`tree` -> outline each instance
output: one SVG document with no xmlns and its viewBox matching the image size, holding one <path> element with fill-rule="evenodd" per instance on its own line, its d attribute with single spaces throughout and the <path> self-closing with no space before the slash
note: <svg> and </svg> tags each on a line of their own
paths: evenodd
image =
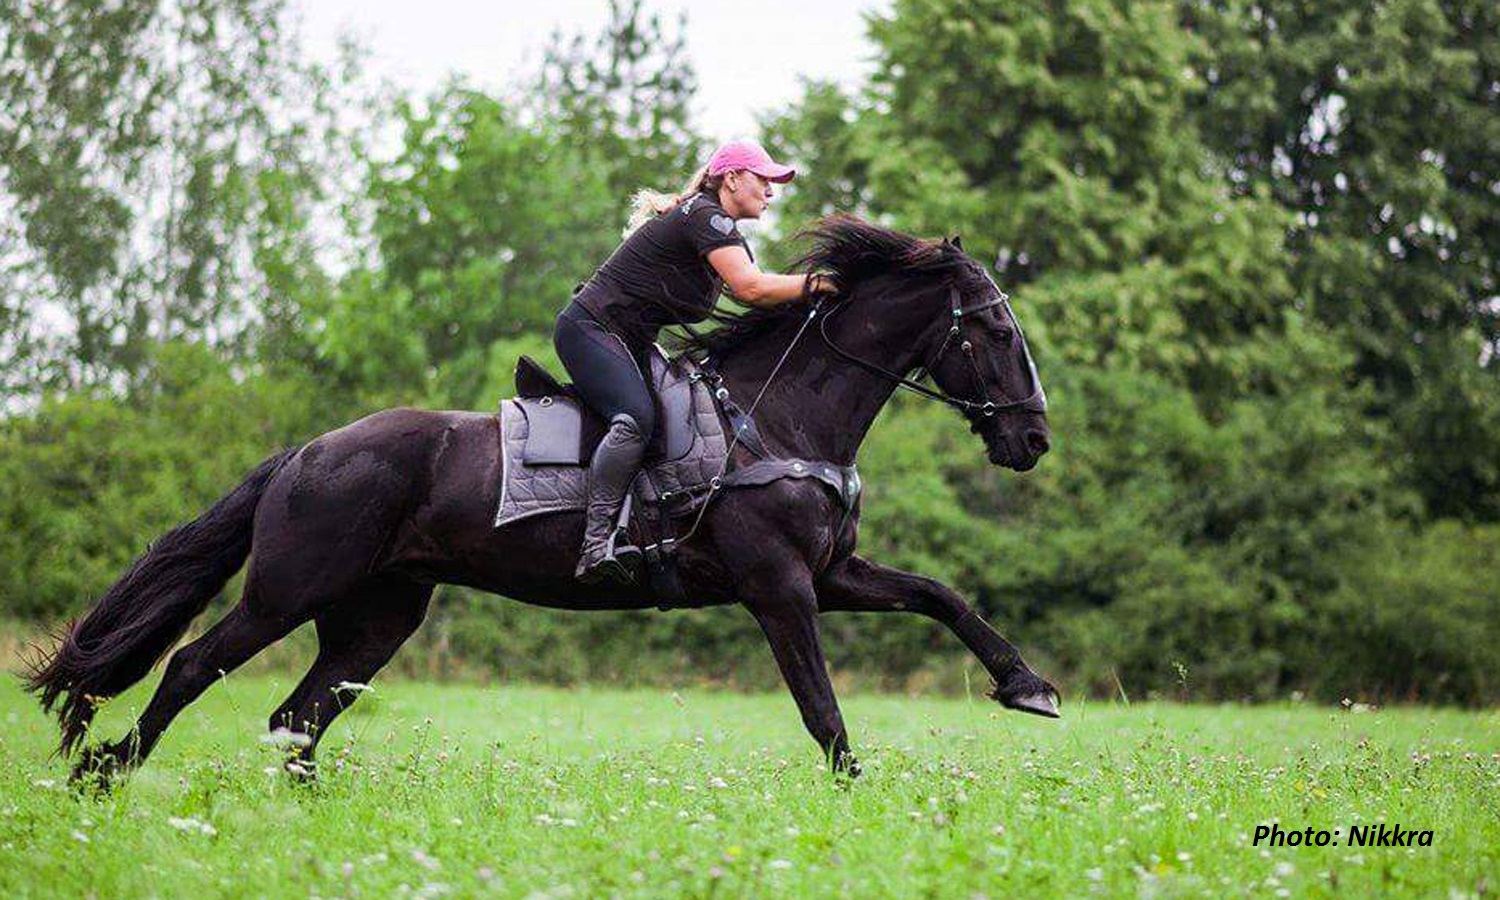
<svg viewBox="0 0 1500 900">
<path fill-rule="evenodd" d="M 1182 18 L 1210 49 L 1201 69 L 1206 86 L 1193 118 L 1211 145 L 1230 160 L 1230 182 L 1238 195 L 1269 195 L 1295 216 L 1289 234 L 1293 282 L 1314 316 L 1337 329 L 1357 351 L 1353 377 L 1373 384 L 1371 415 L 1388 416 L 1397 426 L 1389 459 L 1423 495 L 1431 515 L 1500 518 L 1500 474 L 1491 451 L 1500 439 L 1500 366 L 1492 362 L 1500 325 L 1500 70 L 1500 8 L 1482 0 L 1403 0 L 1307 4 L 1274 0 L 1245 4 L 1194 0 L 1181 5 Z"/>
<path fill-rule="evenodd" d="M 546 51 L 530 111 L 541 121 L 588 150 L 595 164 L 605 172 L 609 193 L 622 201 L 642 187 L 676 191 L 678 183 L 663 184 L 663 179 L 684 179 L 695 166 L 700 138 L 691 124 L 690 105 L 697 88 L 696 72 L 687 58 L 683 34 L 687 14 L 678 16 L 675 35 L 667 30 L 659 13 L 646 14 L 643 0 L 610 0 L 608 22 L 595 34 L 555 35 Z"/>
<path fill-rule="evenodd" d="M 316 233 L 309 221 L 324 187 L 347 166 L 329 164 L 338 151 L 329 73 L 304 62 L 286 18 L 284 0 L 126 0 L 117 3 L 19 0 L 0 11 L 0 208 L 0 232 L 20 238 L 0 262 L 4 272 L 0 354 L 40 346 L 26 380 L 32 387 L 122 383 L 138 377 L 151 356 L 149 342 L 180 337 L 232 344 L 275 303 L 273 270 L 315 275 L 311 254 Z M 19 314 L 12 298 L 26 297 Z"/>
<path fill-rule="evenodd" d="M 847 93 L 827 85 L 809 84 L 801 107 L 768 124 L 768 139 L 814 167 L 788 205 L 807 215 L 844 203 L 901 228 L 932 235 L 960 232 L 971 254 L 994 265 L 1030 335 L 1053 406 L 1054 452 L 1022 479 L 1000 477 L 960 449 L 890 456 L 884 440 L 915 441 L 908 411 L 898 407 L 876 427 L 871 443 L 872 482 L 916 483 L 940 459 L 945 490 L 902 491 L 877 515 L 873 485 L 869 521 L 885 520 L 871 551 L 953 574 L 986 610 L 1046 638 L 1069 670 L 1105 690 L 1114 670 L 1135 684 L 1169 685 L 1174 660 L 1189 664 L 1207 692 L 1270 696 L 1308 675 L 1286 655 L 1290 636 L 1344 578 L 1335 561 L 1370 546 L 1386 510 L 1404 502 L 1369 448 L 1383 424 L 1363 418 L 1365 395 L 1346 387 L 1345 371 L 1354 358 L 1339 335 L 1308 313 L 1293 281 L 1286 234 L 1294 219 L 1265 189 L 1231 191 L 1230 166 L 1198 132 L 1206 49 L 1168 2 L 901 0 L 870 24 L 878 58 L 869 84 Z M 923 536 L 944 533 L 968 552 L 930 553 Z"/>
<path fill-rule="evenodd" d="M 494 399 L 478 396 L 487 378 L 491 345 L 524 332 L 546 332 L 573 289 L 614 246 L 618 207 L 590 153 L 549 127 L 524 125 L 514 110 L 478 92 L 455 85 L 420 106 L 403 103 L 398 113 L 405 126 L 404 144 L 393 160 L 374 165 L 368 191 L 377 256 L 370 267 L 353 270 L 330 297 L 310 299 L 320 355 L 349 386 L 394 402 L 490 406 Z"/>
</svg>

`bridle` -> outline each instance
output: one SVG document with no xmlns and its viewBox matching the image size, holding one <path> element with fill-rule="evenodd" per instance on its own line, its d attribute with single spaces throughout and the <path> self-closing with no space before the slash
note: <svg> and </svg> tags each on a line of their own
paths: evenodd
<svg viewBox="0 0 1500 900">
<path fill-rule="evenodd" d="M 965 317 L 995 306 L 1004 306 L 1015 329 L 1016 339 L 1026 364 L 1032 393 L 1022 400 L 997 403 L 986 398 L 979 401 L 954 397 L 941 390 L 931 389 L 917 381 L 850 353 L 837 345 L 827 334 L 827 322 L 851 301 L 846 299 L 819 319 L 819 334 L 826 345 L 843 359 L 890 379 L 898 386 L 969 413 L 989 417 L 998 412 L 1017 410 L 1039 413 L 1047 411 L 1046 398 L 1019 323 L 1010 309 L 1007 296 L 986 274 L 986 279 L 995 290 L 995 297 L 971 307 L 963 307 L 961 294 L 955 284 L 949 283 L 952 322 L 942 344 L 921 371 L 930 372 L 956 337 L 969 363 L 980 397 L 987 395 L 971 342 L 962 338 L 962 322 Z M 718 472 L 709 482 L 709 491 L 687 532 L 680 538 L 664 540 L 647 548 L 651 550 L 663 545 L 679 547 L 696 533 L 713 496 L 723 488 L 723 480 L 735 450 L 748 428 L 753 427 L 753 416 L 766 392 L 814 319 L 818 319 L 825 301 L 820 297 L 812 305 L 795 334 L 771 369 L 756 395 L 739 419 Z M 717 385 L 713 393 L 722 410 L 730 398 L 720 376 L 713 373 L 709 379 Z M 804 278 L 803 296 L 808 296 L 812 275 L 810 271 Z"/>
<path fill-rule="evenodd" d="M 1018 411 L 1043 413 L 1047 410 L 1046 398 L 1027 344 L 1008 302 L 1008 296 L 995 285 L 995 295 L 990 299 L 969 307 L 963 307 L 961 293 L 955 284 L 948 285 L 952 323 L 938 349 L 919 370 L 930 374 L 956 339 L 969 365 L 979 400 L 956 397 L 938 388 L 930 388 L 916 380 L 850 353 L 839 346 L 828 336 L 827 325 L 831 318 L 850 302 L 845 300 L 822 318 L 819 325 L 820 336 L 826 345 L 843 359 L 888 378 L 900 387 L 929 399 L 944 403 L 963 412 L 989 417 L 998 412 Z M 963 337 L 962 324 L 965 317 L 996 306 L 1003 306 L 1009 315 L 1027 369 L 1031 392 L 1024 399 L 997 402 L 988 398 L 981 371 L 977 363 L 972 342 Z"/>
</svg>

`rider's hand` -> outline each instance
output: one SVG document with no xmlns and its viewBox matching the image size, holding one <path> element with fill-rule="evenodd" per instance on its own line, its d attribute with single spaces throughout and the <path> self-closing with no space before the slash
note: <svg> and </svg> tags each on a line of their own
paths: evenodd
<svg viewBox="0 0 1500 900">
<path fill-rule="evenodd" d="M 810 297 L 815 298 L 838 295 L 841 291 L 841 287 L 835 277 L 828 273 L 821 272 L 811 275 L 808 291 Z"/>
</svg>

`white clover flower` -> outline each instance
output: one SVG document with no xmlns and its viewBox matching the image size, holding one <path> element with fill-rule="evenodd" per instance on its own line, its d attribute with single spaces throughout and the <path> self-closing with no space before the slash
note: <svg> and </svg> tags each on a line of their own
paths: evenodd
<svg viewBox="0 0 1500 900">
<path fill-rule="evenodd" d="M 281 726 L 258 738 L 261 743 L 283 748 L 290 747 L 306 747 L 311 745 L 313 739 L 309 735 L 293 731 L 285 726 Z"/>
<path fill-rule="evenodd" d="M 213 825 L 190 817 L 169 817 L 167 821 L 170 826 L 180 831 L 189 832 L 195 832 L 210 836 L 217 835 L 217 830 Z"/>
</svg>

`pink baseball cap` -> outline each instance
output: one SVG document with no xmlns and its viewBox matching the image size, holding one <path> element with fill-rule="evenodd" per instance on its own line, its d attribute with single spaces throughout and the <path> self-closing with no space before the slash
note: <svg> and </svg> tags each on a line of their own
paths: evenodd
<svg viewBox="0 0 1500 900">
<path fill-rule="evenodd" d="M 719 146 L 710 159 L 708 168 L 710 176 L 736 170 L 748 170 L 773 182 L 782 183 L 791 181 L 795 174 L 794 168 L 774 161 L 760 145 L 751 141 L 733 141 Z"/>
</svg>

